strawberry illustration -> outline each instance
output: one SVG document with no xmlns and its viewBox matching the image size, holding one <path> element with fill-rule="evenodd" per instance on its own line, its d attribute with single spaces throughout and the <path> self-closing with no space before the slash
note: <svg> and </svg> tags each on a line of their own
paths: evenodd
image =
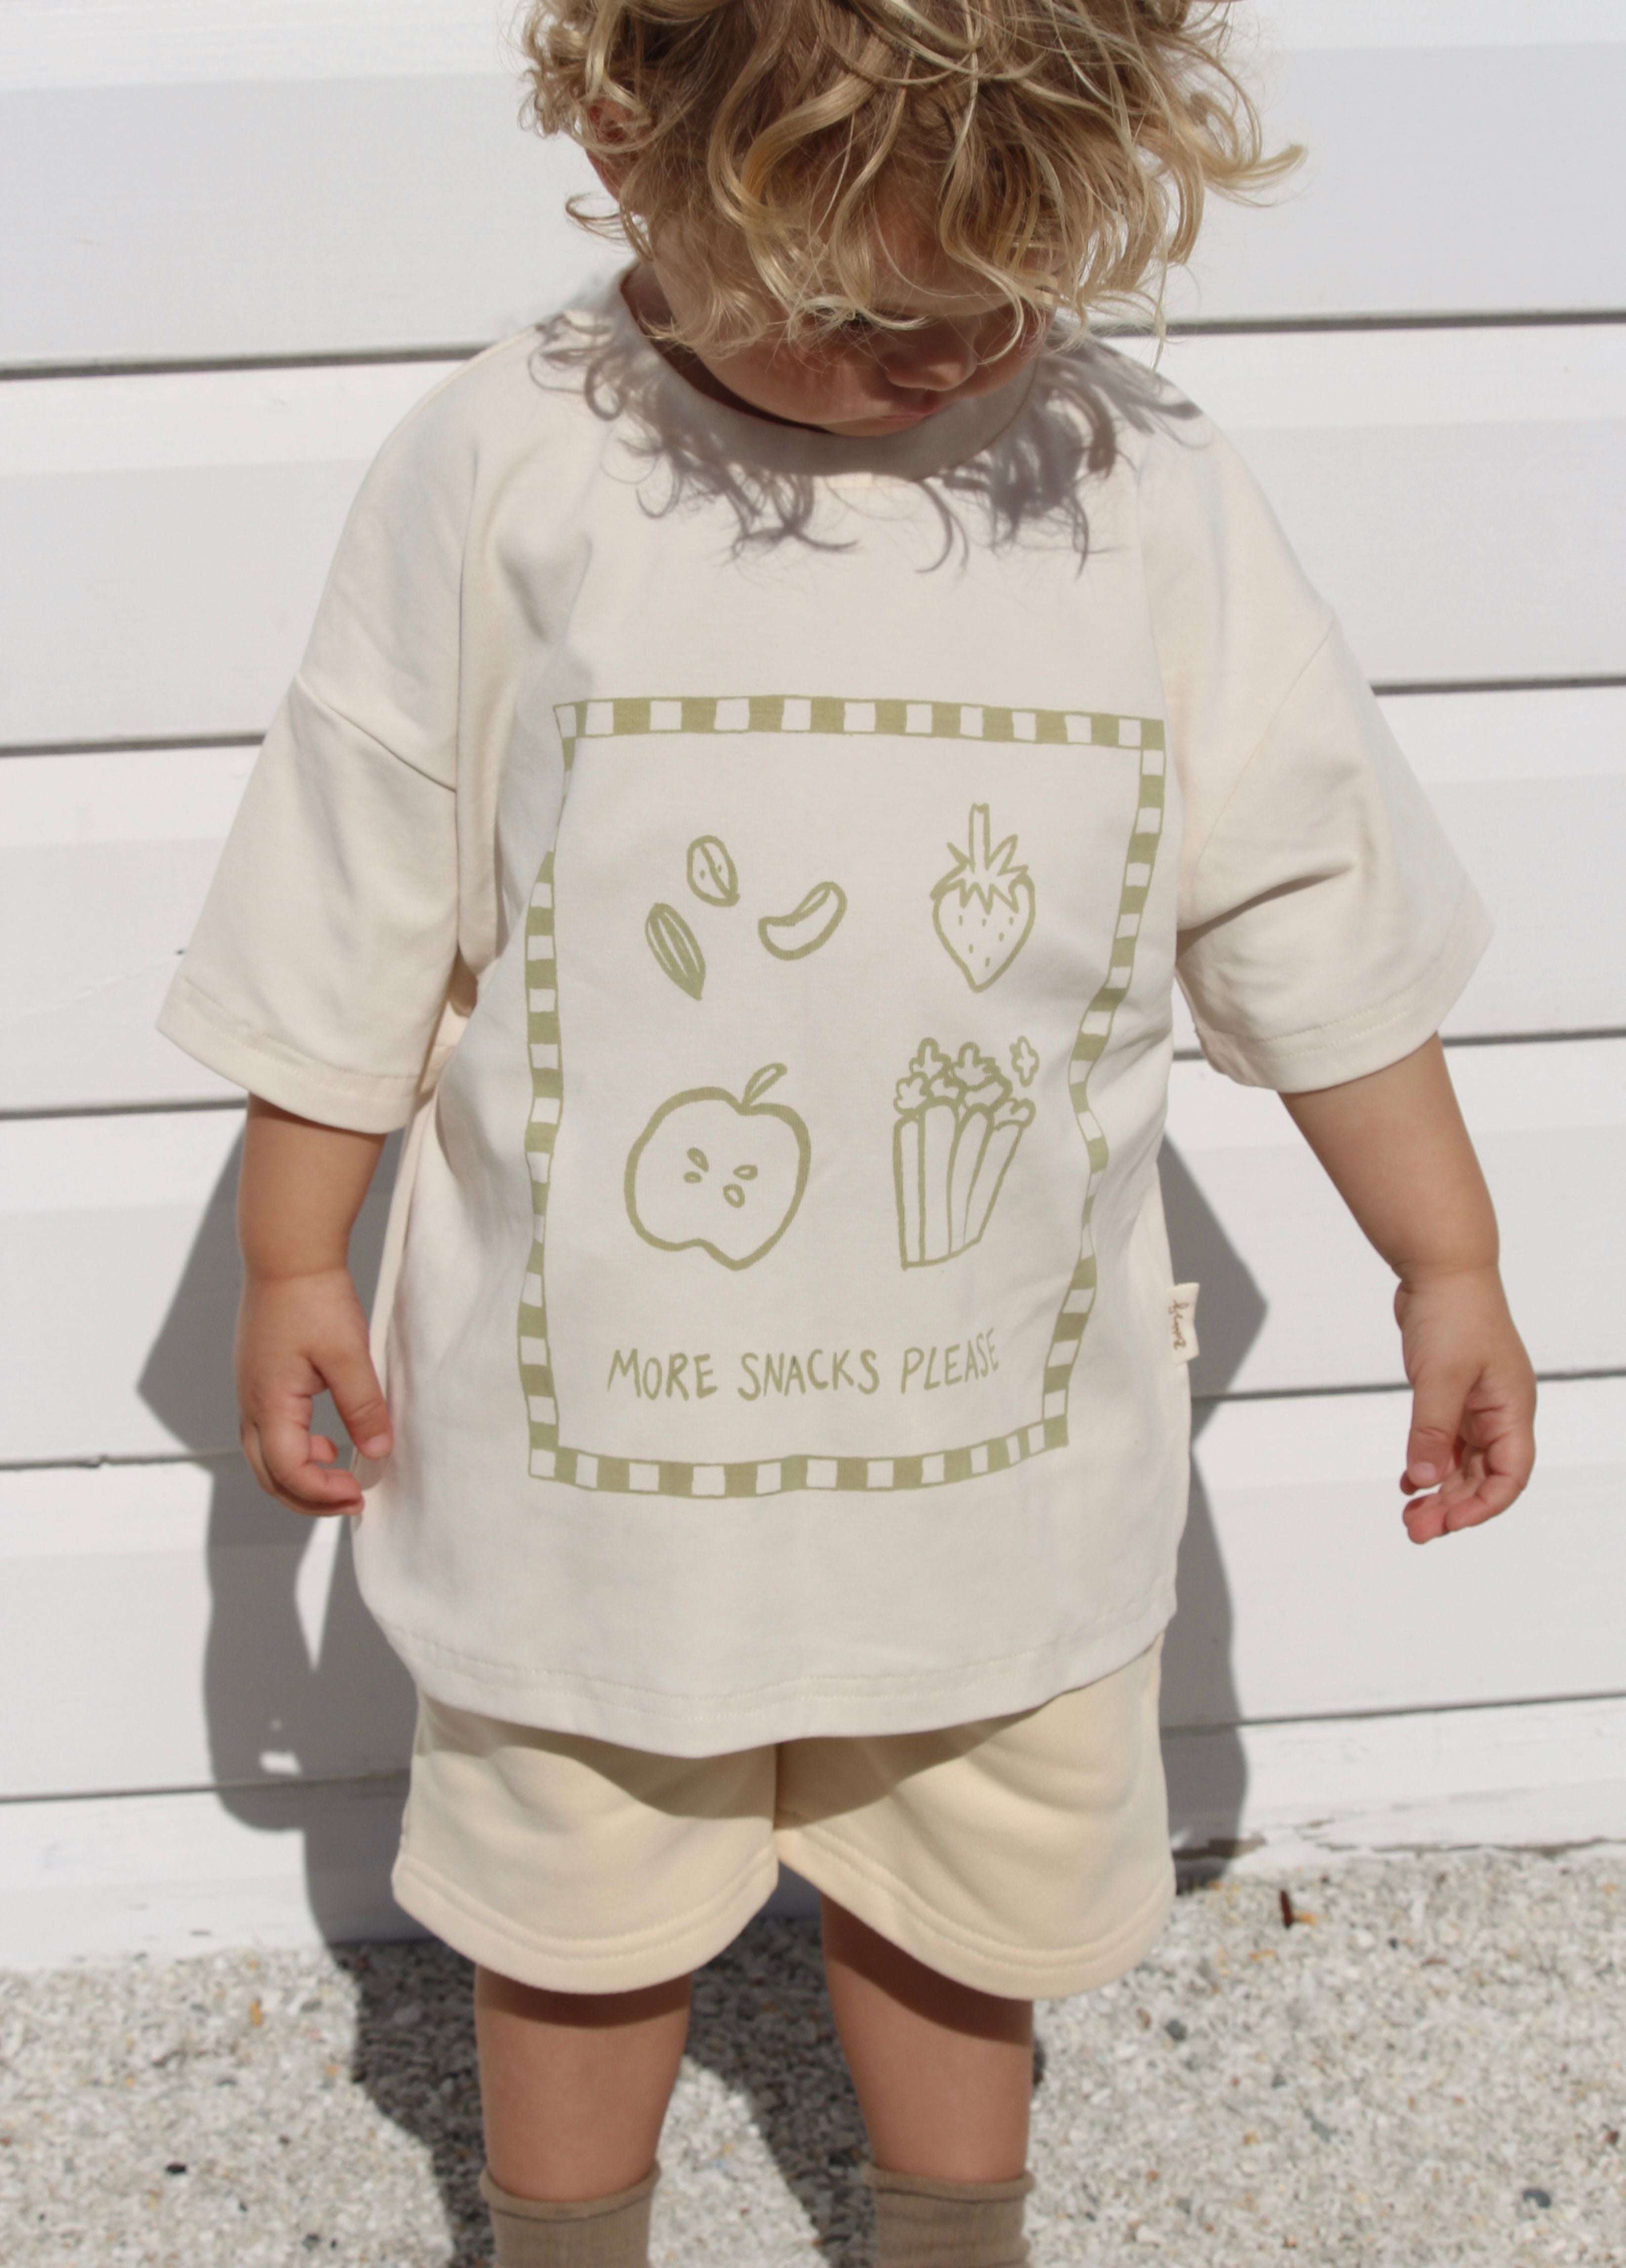
<svg viewBox="0 0 1626 2268">
<path fill-rule="evenodd" d="M 1018 838 L 1010 835 L 990 850 L 990 807 L 977 805 L 970 810 L 966 850 L 948 846 L 955 865 L 933 887 L 934 924 L 942 943 L 963 971 L 972 990 L 978 992 L 991 984 L 1016 957 L 1032 929 L 1035 913 L 1034 887 L 1025 865 L 1014 863 Z"/>
</svg>

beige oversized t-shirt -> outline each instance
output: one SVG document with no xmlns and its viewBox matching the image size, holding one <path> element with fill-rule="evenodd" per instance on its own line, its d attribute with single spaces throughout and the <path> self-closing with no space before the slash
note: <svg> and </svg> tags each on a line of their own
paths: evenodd
<svg viewBox="0 0 1626 2268">
<path fill-rule="evenodd" d="M 1003 389 L 887 439 L 848 443 L 703 400 L 647 346 L 614 290 L 477 358 L 419 406 L 382 450 L 349 519 L 305 661 L 272 729 L 163 1020 L 170 1036 L 221 1072 L 298 1114 L 373 1131 L 414 1123 L 379 1329 L 399 1446 L 367 1484 L 357 1556 L 365 1598 L 423 1689 L 445 1703 L 671 1753 L 703 1754 L 798 1735 L 907 1730 L 1021 1709 L 1117 1668 L 1166 1623 L 1187 1490 L 1188 1396 L 1156 1173 L 1178 976 L 1211 1060 L 1237 1079 L 1290 1089 L 1343 1081 L 1397 1059 L 1434 1032 L 1484 943 L 1485 921 L 1340 636 L 1235 453 L 1186 402 L 1100 347 L 1055 348 Z"/>
</svg>

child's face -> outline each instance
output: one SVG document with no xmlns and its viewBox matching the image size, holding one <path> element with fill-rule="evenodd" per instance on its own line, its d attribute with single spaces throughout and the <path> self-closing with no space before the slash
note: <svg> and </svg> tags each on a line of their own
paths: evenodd
<svg viewBox="0 0 1626 2268">
<path fill-rule="evenodd" d="M 1009 306 L 931 248 L 908 258 L 894 255 L 884 313 L 916 320 L 920 327 L 896 332 L 872 326 L 854 326 L 815 344 L 793 343 L 782 330 L 746 349 L 673 355 L 679 367 L 703 391 L 734 400 L 768 416 L 850 438 L 872 438 L 904 431 L 951 404 L 1002 387 L 1034 357 L 1044 340 L 1044 323 L 1033 320 L 1012 345 Z M 673 316 L 682 328 L 698 313 L 699 294 L 693 278 L 665 260 L 635 270 L 626 288 L 634 313 L 656 322 Z"/>
</svg>

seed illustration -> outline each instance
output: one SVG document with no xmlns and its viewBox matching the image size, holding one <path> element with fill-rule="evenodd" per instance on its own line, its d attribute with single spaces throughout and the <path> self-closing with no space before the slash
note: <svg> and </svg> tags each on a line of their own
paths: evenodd
<svg viewBox="0 0 1626 2268">
<path fill-rule="evenodd" d="M 847 897 L 840 885 L 828 880 L 814 886 L 791 911 L 785 916 L 763 917 L 757 925 L 763 946 L 776 957 L 789 961 L 807 956 L 826 943 L 842 921 L 847 907 Z"/>
<path fill-rule="evenodd" d="M 720 907 L 731 907 L 738 903 L 739 893 L 737 871 L 732 858 L 720 837 L 704 835 L 690 843 L 688 853 L 688 879 L 690 890 L 705 902 Z"/>
<path fill-rule="evenodd" d="M 683 917 L 669 905 L 659 902 L 652 907 L 645 923 L 644 935 L 652 954 L 666 976 L 689 997 L 698 1001 L 702 995 L 705 975 L 705 961 L 697 939 Z"/>
</svg>

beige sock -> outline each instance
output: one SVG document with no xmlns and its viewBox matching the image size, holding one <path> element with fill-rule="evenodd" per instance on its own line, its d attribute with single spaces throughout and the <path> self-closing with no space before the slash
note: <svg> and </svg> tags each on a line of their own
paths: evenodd
<svg viewBox="0 0 1626 2268">
<path fill-rule="evenodd" d="M 480 2189 L 490 2212 L 496 2240 L 496 2268 L 647 2268 L 651 2198 L 660 2171 L 658 2163 L 641 2182 L 612 2196 L 576 2203 L 548 2203 L 519 2198 L 503 2191 L 486 2171 L 481 2176 Z"/>
<path fill-rule="evenodd" d="M 876 2226 L 875 2268 L 1026 2268 L 1030 2254 L 1022 2233 L 1025 2200 L 1034 2184 L 1031 2172 L 1003 2183 L 958 2183 L 888 2172 L 871 2164 L 863 2176 L 873 2196 Z"/>
</svg>

